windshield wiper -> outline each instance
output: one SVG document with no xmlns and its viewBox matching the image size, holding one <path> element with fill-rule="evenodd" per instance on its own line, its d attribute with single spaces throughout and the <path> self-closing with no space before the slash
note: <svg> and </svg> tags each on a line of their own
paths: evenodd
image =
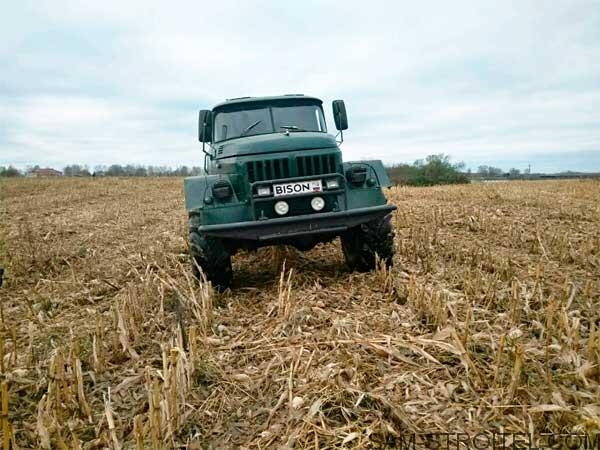
<svg viewBox="0 0 600 450">
<path fill-rule="evenodd" d="M 240 135 L 240 137 L 244 136 L 246 133 L 252 129 L 257 125 L 262 122 L 262 120 L 258 120 L 244 129 L 243 131 Z"/>
<path fill-rule="evenodd" d="M 284 126 L 282 126 L 278 127 L 289 131 L 307 131 L 307 130 L 300 128 L 296 126 L 288 125 Z"/>
</svg>

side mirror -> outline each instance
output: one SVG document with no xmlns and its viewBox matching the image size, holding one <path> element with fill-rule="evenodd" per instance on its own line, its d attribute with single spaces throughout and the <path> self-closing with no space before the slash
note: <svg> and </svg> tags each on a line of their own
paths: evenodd
<svg viewBox="0 0 600 450">
<path fill-rule="evenodd" d="M 212 130 L 212 114 L 210 110 L 201 110 L 199 113 L 199 124 L 198 128 L 199 140 L 201 142 L 211 142 Z"/>
<path fill-rule="evenodd" d="M 346 130 L 348 127 L 348 123 L 345 105 L 343 100 L 334 100 L 332 103 L 332 107 L 336 129 L 341 131 L 342 130 Z"/>
</svg>

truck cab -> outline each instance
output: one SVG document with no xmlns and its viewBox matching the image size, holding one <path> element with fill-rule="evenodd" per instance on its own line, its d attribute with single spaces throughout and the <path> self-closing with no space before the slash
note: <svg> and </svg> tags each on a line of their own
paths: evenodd
<svg viewBox="0 0 600 450">
<path fill-rule="evenodd" d="M 232 99 L 214 106 L 212 110 L 201 110 L 199 116 L 199 137 L 205 157 L 205 174 L 184 179 L 185 204 L 189 217 L 189 240 L 194 276 L 207 278 L 219 291 L 229 287 L 232 281 L 231 257 L 240 249 L 251 249 L 271 245 L 291 245 L 303 251 L 310 249 L 320 242 L 328 242 L 340 237 L 346 261 L 351 269 L 366 271 L 375 268 L 376 254 L 388 265 L 392 265 L 393 235 L 390 219 L 395 206 L 387 203 L 382 189 L 389 186 L 389 179 L 381 161 L 344 161 L 340 147 L 348 122 L 345 105 L 341 99 L 332 102 L 334 121 L 340 140 L 328 132 L 321 99 L 302 95 L 285 95 L 274 97 L 247 97 Z"/>
</svg>

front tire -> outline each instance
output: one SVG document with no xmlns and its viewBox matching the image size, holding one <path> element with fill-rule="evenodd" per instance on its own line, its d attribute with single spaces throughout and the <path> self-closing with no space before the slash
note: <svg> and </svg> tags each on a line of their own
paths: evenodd
<svg viewBox="0 0 600 450">
<path fill-rule="evenodd" d="M 360 225 L 349 230 L 341 236 L 342 249 L 348 266 L 352 270 L 356 270 L 360 272 L 367 272 L 376 269 L 376 255 L 385 262 L 386 267 L 391 267 L 393 263 L 394 246 L 393 245 L 394 234 L 391 223 L 391 215 L 386 216 Z"/>
<path fill-rule="evenodd" d="M 197 217 L 190 217 L 190 225 L 189 240 L 190 252 L 192 259 L 192 273 L 197 280 L 201 279 L 199 267 L 201 268 L 207 280 L 210 281 L 217 291 L 221 292 L 231 286 L 233 276 L 232 275 L 231 255 L 221 239 L 211 236 L 205 235 L 197 231 L 198 223 Z"/>
</svg>

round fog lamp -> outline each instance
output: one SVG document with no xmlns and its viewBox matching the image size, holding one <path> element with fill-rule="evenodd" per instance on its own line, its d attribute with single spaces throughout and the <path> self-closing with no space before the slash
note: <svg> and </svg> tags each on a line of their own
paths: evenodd
<svg viewBox="0 0 600 450">
<path fill-rule="evenodd" d="M 325 201 L 324 200 L 322 197 L 314 197 L 311 201 L 311 206 L 315 211 L 319 211 L 323 209 L 325 205 Z"/>
<path fill-rule="evenodd" d="M 283 201 L 279 201 L 275 203 L 274 208 L 275 212 L 279 215 L 283 215 L 287 214 L 289 210 L 289 206 L 287 202 Z"/>
</svg>

